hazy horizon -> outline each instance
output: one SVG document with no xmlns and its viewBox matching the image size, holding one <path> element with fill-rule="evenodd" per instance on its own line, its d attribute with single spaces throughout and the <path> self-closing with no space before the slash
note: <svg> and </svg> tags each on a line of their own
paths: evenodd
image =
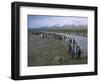
<svg viewBox="0 0 100 82">
<path fill-rule="evenodd" d="M 40 28 L 47 26 L 47 28 L 54 26 L 56 26 L 60 27 L 66 25 L 72 26 L 70 25 L 72 25 L 77 27 L 81 25 L 84 25 L 82 26 L 87 25 L 88 25 L 88 18 L 86 17 L 82 17 L 68 16 L 51 16 L 47 15 L 49 16 L 45 15 L 28 15 L 28 28 L 38 28 L 42 27 Z M 79 27 L 82 28 L 84 27 Z"/>
</svg>

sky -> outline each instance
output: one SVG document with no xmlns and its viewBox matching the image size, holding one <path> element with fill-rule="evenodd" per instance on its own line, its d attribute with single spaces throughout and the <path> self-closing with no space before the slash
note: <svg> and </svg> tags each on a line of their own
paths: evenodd
<svg viewBox="0 0 100 82">
<path fill-rule="evenodd" d="M 60 26 L 67 25 L 77 25 L 75 26 L 80 25 L 88 25 L 88 18 L 86 17 L 81 17 L 69 16 L 71 17 L 67 16 L 51 16 L 47 15 L 49 16 L 45 15 L 28 15 L 28 28 L 38 28 L 48 26 L 47 28 L 54 25 Z"/>
</svg>

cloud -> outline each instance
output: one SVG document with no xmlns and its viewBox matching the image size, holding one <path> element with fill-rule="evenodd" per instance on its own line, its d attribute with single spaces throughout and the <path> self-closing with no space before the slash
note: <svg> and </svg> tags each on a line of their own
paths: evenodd
<svg viewBox="0 0 100 82">
<path fill-rule="evenodd" d="M 38 28 L 43 26 L 47 26 L 58 25 L 62 26 L 65 25 L 69 25 L 73 24 L 78 25 L 87 25 L 88 23 L 88 18 L 86 17 L 79 17 L 71 16 L 73 17 L 63 16 L 52 16 L 38 15 L 28 15 L 28 27 L 31 28 Z"/>
</svg>

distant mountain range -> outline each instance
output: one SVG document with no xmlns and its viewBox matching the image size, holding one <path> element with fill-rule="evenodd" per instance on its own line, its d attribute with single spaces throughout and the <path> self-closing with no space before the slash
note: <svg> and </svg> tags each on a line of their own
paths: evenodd
<svg viewBox="0 0 100 82">
<path fill-rule="evenodd" d="M 38 28 L 33 28 L 36 29 L 50 29 L 54 30 L 59 29 L 59 30 L 66 29 L 87 29 L 88 26 L 86 25 L 73 25 L 75 24 L 69 25 L 65 25 L 61 26 L 57 24 L 56 25 L 48 26 L 42 26 Z"/>
</svg>

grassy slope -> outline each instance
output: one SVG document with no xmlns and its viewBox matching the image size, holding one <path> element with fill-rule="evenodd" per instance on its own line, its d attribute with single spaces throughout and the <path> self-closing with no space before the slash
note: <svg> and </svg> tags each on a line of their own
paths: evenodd
<svg viewBox="0 0 100 82">
<path fill-rule="evenodd" d="M 87 29 L 67 29 L 65 30 L 61 30 L 64 32 L 71 32 L 82 33 L 87 33 Z"/>
</svg>

